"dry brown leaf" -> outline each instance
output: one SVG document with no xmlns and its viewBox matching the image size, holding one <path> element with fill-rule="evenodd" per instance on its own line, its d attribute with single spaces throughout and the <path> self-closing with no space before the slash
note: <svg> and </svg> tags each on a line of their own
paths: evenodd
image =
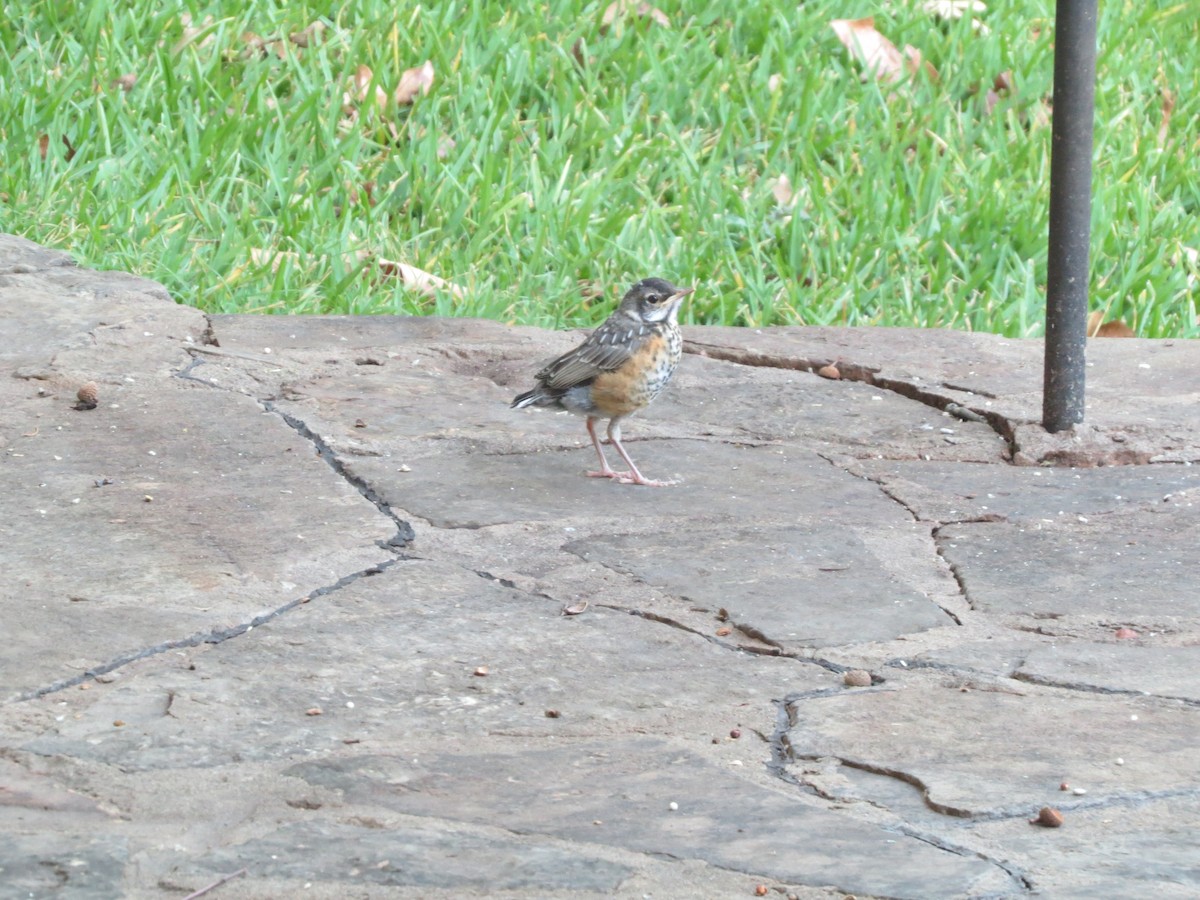
<svg viewBox="0 0 1200 900">
<path fill-rule="evenodd" d="M 1174 109 L 1176 101 L 1176 93 L 1164 87 L 1161 89 L 1162 99 L 1162 111 L 1160 125 L 1157 135 L 1157 142 L 1159 146 L 1165 144 L 1169 135 L 1169 131 L 1170 119 Z"/>
<path fill-rule="evenodd" d="M 610 29 L 614 22 L 633 16 L 643 19 L 647 19 L 660 26 L 669 28 L 671 24 L 669 17 L 661 10 L 642 0 L 616 0 L 604 10 L 601 22 L 600 33 L 605 34 Z"/>
<path fill-rule="evenodd" d="M 357 114 L 357 106 L 365 102 L 369 94 L 373 79 L 373 73 L 369 66 L 361 65 L 357 67 L 348 89 L 343 94 L 343 113 L 353 119 Z M 387 94 L 382 87 L 375 85 L 374 92 L 374 99 L 377 106 L 380 110 L 385 110 L 390 102 Z"/>
<path fill-rule="evenodd" d="M 296 46 L 302 48 L 306 48 L 319 42 L 323 35 L 327 27 L 323 21 L 318 20 L 313 22 L 302 31 L 291 33 L 289 37 L 290 42 Z"/>
<path fill-rule="evenodd" d="M 127 73 L 114 79 L 113 84 L 125 92 L 131 91 L 135 85 L 137 80 L 137 75 L 134 73 Z"/>
<path fill-rule="evenodd" d="M 939 76 L 931 64 L 923 61 L 919 49 L 906 45 L 903 56 L 892 42 L 875 29 L 873 17 L 854 20 L 834 20 L 830 24 L 839 40 L 866 69 L 868 74 L 885 83 L 892 83 L 901 78 L 905 72 L 912 73 L 923 67 L 933 80 Z"/>
<path fill-rule="evenodd" d="M 458 299 L 462 299 L 466 290 L 459 285 L 408 264 L 379 257 L 371 251 L 361 250 L 343 255 L 343 263 L 347 269 L 361 268 L 365 271 L 372 266 L 383 278 L 396 278 L 409 287 L 431 296 L 441 289 L 448 292 Z M 273 273 L 285 262 L 296 264 L 301 261 L 300 254 L 293 251 L 279 251 L 253 247 L 250 252 L 251 262 L 255 265 L 270 268 Z M 323 262 L 325 257 L 307 257 L 311 262 Z"/>
<path fill-rule="evenodd" d="M 431 61 L 427 60 L 420 65 L 407 70 L 403 73 L 394 93 L 395 103 L 399 106 L 411 104 L 418 95 L 427 96 L 433 84 L 435 73 Z"/>
<path fill-rule="evenodd" d="M 1088 316 L 1086 332 L 1088 337 L 1129 338 L 1136 336 L 1134 332 L 1127 324 L 1120 320 L 1115 320 L 1107 322 L 1103 322 L 1104 310 L 1093 310 Z"/>
<path fill-rule="evenodd" d="M 1003 97 L 1011 95 L 1013 88 L 1012 71 L 1006 70 L 995 77 L 993 84 L 985 96 L 985 110 L 987 114 L 991 114 L 994 108 Z"/>
<path fill-rule="evenodd" d="M 44 160 L 47 156 L 49 144 L 49 134 L 41 134 L 38 139 L 38 146 L 40 158 Z"/>
<path fill-rule="evenodd" d="M 208 46 L 213 40 L 212 28 L 214 20 L 212 16 L 206 16 L 198 27 L 194 27 L 191 15 L 185 12 L 180 17 L 180 22 L 183 27 L 182 38 L 172 47 L 172 54 L 177 53 L 194 43 L 200 48 Z"/>
<path fill-rule="evenodd" d="M 794 192 L 789 177 L 785 174 L 781 174 L 772 184 L 771 189 L 777 203 L 781 206 L 787 206 L 791 204 L 794 197 Z"/>
<path fill-rule="evenodd" d="M 466 290 L 454 283 L 408 264 L 378 257 L 369 251 L 360 251 L 345 258 L 349 266 L 352 260 L 365 267 L 373 265 L 383 277 L 397 278 L 406 285 L 429 296 L 436 294 L 438 290 L 446 290 L 458 299 L 462 299 Z"/>
<path fill-rule="evenodd" d="M 956 20 L 960 18 L 966 13 L 982 12 L 986 11 L 986 4 L 981 0 L 926 0 L 922 5 L 924 11 L 936 17 L 951 20 Z"/>
</svg>

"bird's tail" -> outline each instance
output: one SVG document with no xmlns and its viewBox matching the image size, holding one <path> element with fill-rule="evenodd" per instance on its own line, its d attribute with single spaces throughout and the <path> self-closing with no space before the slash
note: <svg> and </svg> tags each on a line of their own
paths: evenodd
<svg viewBox="0 0 1200 900">
<path fill-rule="evenodd" d="M 513 399 L 510 408 L 522 408 L 533 405 L 544 405 L 554 402 L 554 398 L 546 393 L 543 387 L 539 385 L 538 387 L 519 395 Z"/>
</svg>

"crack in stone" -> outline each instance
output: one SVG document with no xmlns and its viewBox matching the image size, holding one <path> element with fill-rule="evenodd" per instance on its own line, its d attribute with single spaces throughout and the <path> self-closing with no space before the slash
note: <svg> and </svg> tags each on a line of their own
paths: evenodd
<svg viewBox="0 0 1200 900">
<path fill-rule="evenodd" d="M 936 554 L 954 579 L 960 595 L 971 611 L 976 611 L 975 605 L 972 600 L 965 576 L 960 567 L 948 558 L 945 551 L 945 542 L 941 534 L 944 525 L 940 524 L 931 529 L 930 535 L 933 540 Z M 958 617 L 950 613 L 958 624 L 962 624 Z"/>
<path fill-rule="evenodd" d="M 55 693 L 116 670 L 128 664 L 173 650 L 207 644 L 219 644 L 243 634 L 313 600 L 336 592 L 360 579 L 380 574 L 401 560 L 398 556 L 342 577 L 331 584 L 315 589 L 308 594 L 290 601 L 273 610 L 261 614 L 248 621 L 226 628 L 218 628 L 128 652 L 90 668 L 83 673 L 16 696 L 5 702 L 20 702 Z"/>
<path fill-rule="evenodd" d="M 266 410 L 279 416 L 290 427 L 314 446 L 320 458 L 328 464 L 334 471 L 395 524 L 397 533 L 387 540 L 378 542 L 382 549 L 398 549 L 411 543 L 415 538 L 415 533 L 409 523 L 398 516 L 387 501 L 376 492 L 365 479 L 350 472 L 342 461 L 325 440 L 313 431 L 302 420 L 279 409 L 273 401 L 261 401 Z"/>
<path fill-rule="evenodd" d="M 1006 442 L 1010 462 L 1018 450 L 1015 432 L 1016 425 L 1033 423 L 1025 421 L 1014 422 L 997 412 L 985 409 L 971 409 L 949 398 L 915 384 L 900 379 L 881 376 L 878 369 L 843 360 L 792 358 L 748 350 L 742 350 L 689 340 L 684 342 L 685 352 L 746 366 L 815 372 L 822 367 L 835 362 L 841 376 L 840 380 L 861 382 L 951 414 L 961 419 L 985 423 Z M 939 385 L 952 390 L 963 390 L 949 385 Z M 988 396 L 977 391 L 967 391 L 980 396 Z"/>
<path fill-rule="evenodd" d="M 376 542 L 381 549 L 396 550 L 409 544 L 416 538 L 411 524 L 398 516 L 387 502 L 362 478 L 350 472 L 340 458 L 324 439 L 313 431 L 302 420 L 279 409 L 273 401 L 254 398 L 267 412 L 277 415 L 298 434 L 313 445 L 318 455 L 335 473 L 358 491 L 363 497 L 369 501 L 396 526 L 396 534 L 385 541 Z M 190 373 L 204 362 L 193 355 L 192 361 L 184 368 L 174 373 L 174 377 L 199 383 L 211 388 L 222 389 L 220 385 Z M 222 356 L 234 356 L 257 359 L 252 355 L 217 349 L 218 345 L 215 335 L 211 335 L 212 346 L 199 346 L 187 348 L 191 351 Z"/>
<path fill-rule="evenodd" d="M 821 790 L 815 785 L 803 781 L 788 770 L 789 763 L 801 759 L 819 759 L 823 757 L 801 755 L 794 752 L 787 734 L 795 724 L 793 713 L 794 704 L 800 700 L 839 693 L 839 689 L 821 689 L 791 695 L 782 700 L 773 701 L 776 707 L 776 728 L 767 740 L 772 755 L 765 767 L 779 780 L 809 794 L 830 802 L 845 803 L 842 799 Z M 1033 883 L 1024 871 L 1013 865 L 970 848 L 959 845 L 939 836 L 927 833 L 905 823 L 897 823 L 889 828 L 939 849 L 963 857 L 974 857 L 999 868 L 1027 891 L 1033 890 Z M 887 813 L 895 815 L 886 804 L 864 797 L 859 801 Z M 927 806 L 930 802 L 923 786 L 908 778 L 901 778 L 907 783 L 920 787 Z M 840 757 L 829 757 L 844 765 L 852 765 Z M 875 773 L 891 775 L 891 771 Z"/>
<path fill-rule="evenodd" d="M 912 518 L 915 524 L 928 524 L 928 520 L 922 519 L 918 512 L 903 499 L 895 494 L 883 481 L 881 477 L 875 476 L 863 471 L 853 471 L 839 464 L 834 457 L 818 452 L 818 456 L 841 471 L 875 485 L 882 494 L 903 508 Z M 944 555 L 938 532 L 944 525 L 958 523 L 940 523 L 931 528 L 930 536 L 934 543 L 935 552 L 955 580 L 960 596 L 973 612 L 974 607 L 967 592 L 965 582 L 956 568 Z M 929 598 L 940 609 L 957 625 L 963 626 L 961 618 L 951 610 Z"/>
<path fill-rule="evenodd" d="M 990 856 L 980 851 L 958 844 L 938 835 L 927 833 L 905 823 L 900 823 L 894 826 L 894 830 L 941 850 L 965 857 L 975 857 L 1002 870 L 1027 892 L 1033 892 L 1035 888 L 1034 880 L 1025 870 L 1012 863 Z M 996 897 L 1006 897 L 1010 895 L 988 895 Z"/>
<path fill-rule="evenodd" d="M 1133 689 L 1108 687 L 1101 685 L 1093 685 L 1076 682 L 1060 681 L 1033 673 L 1020 671 L 1019 668 L 1009 676 L 1014 680 L 1040 686 L 1077 692 L 1136 697 L 1144 697 L 1180 703 L 1192 708 L 1200 708 L 1200 701 L 1189 697 L 1145 692 Z"/>
</svg>

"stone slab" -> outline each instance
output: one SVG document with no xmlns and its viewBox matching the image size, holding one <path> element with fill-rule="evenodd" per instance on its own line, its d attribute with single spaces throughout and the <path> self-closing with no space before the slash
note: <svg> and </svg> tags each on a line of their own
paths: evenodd
<svg viewBox="0 0 1200 900">
<path fill-rule="evenodd" d="M 393 757 L 299 763 L 291 771 L 295 776 L 358 803 L 369 802 L 410 815 L 444 815 L 450 810 L 463 821 L 499 826 L 521 833 L 540 833 L 586 845 L 609 845 L 678 858 L 699 858 L 719 867 L 758 872 L 791 885 L 833 886 L 845 892 L 893 897 L 966 896 L 1014 890 L 1015 884 L 1004 870 L 975 856 L 950 853 L 911 837 L 848 821 L 780 791 L 763 787 L 662 741 L 645 739 L 620 745 L 587 742 L 530 751 L 426 755 L 419 762 Z"/>
<path fill-rule="evenodd" d="M 1093 468 L 991 466 L 952 462 L 893 460 L 861 460 L 855 469 L 878 481 L 924 520 L 944 523 L 984 517 L 1000 517 L 1011 520 L 1060 520 L 1064 518 L 1125 511 L 1136 506 L 1153 506 L 1178 493 L 1200 491 L 1200 469 L 1183 466 L 1116 466 Z"/>
<path fill-rule="evenodd" d="M 0 657 L 0 692 L 6 698 L 27 693 L 161 644 L 243 624 L 388 557 L 375 543 L 395 535 L 395 525 L 314 455 L 312 445 L 248 397 L 216 392 L 177 379 L 115 390 L 110 403 L 89 412 L 76 411 L 53 396 L 12 397 L 0 415 L 8 442 L 4 455 L 7 513 L 0 521 L 0 590 L 7 596 L 6 615 L 26 628 L 26 639 Z M 26 563 L 39 559 L 36 577 Z"/>
<path fill-rule="evenodd" d="M 1019 523 L 995 522 L 950 524 L 939 531 L 941 552 L 959 573 L 973 608 L 985 612 L 1053 617 L 1086 616 L 1113 622 L 1194 617 L 1198 611 L 1195 600 L 1195 550 L 1200 540 L 1200 506 L 1187 496 L 1109 516 L 1107 521 L 1085 517 L 1086 521 Z M 1098 542 L 1106 543 L 1105 552 L 1097 552 Z"/>
<path fill-rule="evenodd" d="M 704 747 L 737 727 L 769 734 L 777 715 L 772 702 L 796 691 L 818 690 L 837 683 L 834 673 L 805 661 L 745 654 L 704 637 L 597 603 L 580 615 L 564 616 L 559 602 L 520 592 L 443 562 L 407 561 L 309 603 L 235 641 L 143 661 L 133 668 L 138 677 L 66 693 L 42 707 L 41 734 L 16 744 L 23 751 L 89 760 L 129 771 L 207 767 L 339 750 L 347 740 L 372 746 L 393 746 L 440 736 L 457 741 L 488 733 L 551 740 L 580 735 L 644 733 L 685 734 Z"/>
<path fill-rule="evenodd" d="M 933 600 L 918 576 L 919 567 L 895 567 L 891 553 L 904 546 L 920 545 L 925 532 L 913 523 L 894 523 L 885 528 L 886 538 L 873 529 L 858 529 L 841 521 L 835 527 L 822 521 L 802 521 L 796 525 L 690 529 L 687 553 L 679 553 L 677 535 L 659 533 L 604 536 L 580 540 L 566 546 L 571 552 L 637 578 L 712 611 L 725 610 L 731 623 L 786 650 L 889 640 L 901 635 L 954 624 L 950 615 Z M 942 591 L 949 591 L 952 582 L 948 573 L 942 573 Z"/>
<path fill-rule="evenodd" d="M 919 787 L 931 808 L 948 815 L 966 817 L 1026 816 L 1049 803 L 1061 808 L 1187 789 L 1195 773 L 1195 735 L 1200 727 L 1200 710 L 1181 704 L 1162 704 L 1154 699 L 1047 691 L 1030 685 L 988 690 L 969 690 L 925 680 L 898 688 L 846 692 L 798 700 L 789 705 L 791 720 L 788 736 L 792 756 L 799 759 L 834 757 L 853 767 L 888 774 Z M 1064 781 L 1089 791 L 1086 797 L 1063 798 L 1058 786 Z"/>
</svg>

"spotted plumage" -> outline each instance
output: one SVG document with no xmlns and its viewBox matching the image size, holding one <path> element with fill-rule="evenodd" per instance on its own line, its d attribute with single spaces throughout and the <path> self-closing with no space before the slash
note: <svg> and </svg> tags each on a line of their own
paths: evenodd
<svg viewBox="0 0 1200 900">
<path fill-rule="evenodd" d="M 627 292 L 617 310 L 578 347 L 548 364 L 535 377 L 537 386 L 513 399 L 512 407 L 539 406 L 558 407 L 586 417 L 587 428 L 601 463 L 600 470 L 588 476 L 613 478 L 619 482 L 655 486 L 666 483 L 644 479 L 620 442 L 620 421 L 651 403 L 668 384 L 682 354 L 682 338 L 677 319 L 679 306 L 693 288 L 679 288 L 660 278 L 649 278 L 637 283 Z M 609 467 L 594 427 L 598 419 L 609 419 L 608 438 L 629 467 L 628 472 L 616 472 Z"/>
</svg>

